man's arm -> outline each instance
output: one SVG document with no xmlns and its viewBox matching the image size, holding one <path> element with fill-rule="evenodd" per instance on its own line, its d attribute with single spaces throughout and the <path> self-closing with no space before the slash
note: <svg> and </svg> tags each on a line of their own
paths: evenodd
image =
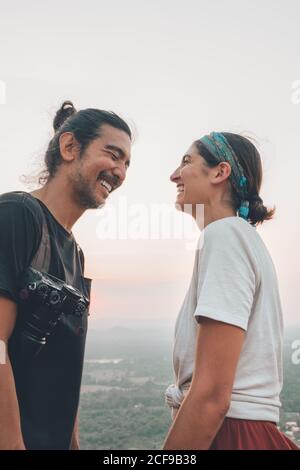
<svg viewBox="0 0 300 470">
<path fill-rule="evenodd" d="M 72 437 L 71 443 L 70 450 L 80 450 L 79 441 L 79 422 L 78 411 L 77 413 L 74 425 Z"/>
<path fill-rule="evenodd" d="M 25 447 L 21 430 L 19 407 L 17 397 L 14 378 L 12 369 L 8 354 L 6 354 L 6 363 L 4 364 L 0 363 L 0 450 L 25 450 Z M 0 296 L 0 339 L 7 347 L 8 341 L 13 331 L 16 322 L 17 308 L 16 303 L 7 298 Z"/>
<path fill-rule="evenodd" d="M 206 450 L 210 448 L 213 440 L 222 424 L 228 410 L 230 403 L 233 384 L 237 365 L 244 340 L 245 332 L 241 328 L 206 318 L 202 318 L 199 328 L 197 342 L 194 374 L 190 389 L 177 413 L 165 442 L 164 449 L 169 450 Z"/>
</svg>

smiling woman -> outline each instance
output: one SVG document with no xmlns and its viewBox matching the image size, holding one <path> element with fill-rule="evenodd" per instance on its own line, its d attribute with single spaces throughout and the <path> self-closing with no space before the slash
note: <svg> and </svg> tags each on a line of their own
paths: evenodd
<svg viewBox="0 0 300 470">
<path fill-rule="evenodd" d="M 259 154 L 254 145 L 246 138 L 235 134 L 213 132 L 192 144 L 180 165 L 171 176 L 171 181 L 178 186 L 177 206 L 183 210 L 186 203 L 192 205 L 194 218 L 197 204 L 204 204 L 204 226 L 196 254 L 192 279 L 177 320 L 173 355 L 176 384 L 169 386 L 166 392 L 166 400 L 171 408 L 174 421 L 166 440 L 165 449 L 211 449 L 215 450 L 296 449 L 296 445 L 278 431 L 276 424 L 279 420 L 280 399 L 279 395 L 282 387 L 282 342 L 283 322 L 281 304 L 276 273 L 269 252 L 255 229 L 258 224 L 272 218 L 274 209 L 268 211 L 259 195 L 262 178 L 262 168 Z"/>
</svg>

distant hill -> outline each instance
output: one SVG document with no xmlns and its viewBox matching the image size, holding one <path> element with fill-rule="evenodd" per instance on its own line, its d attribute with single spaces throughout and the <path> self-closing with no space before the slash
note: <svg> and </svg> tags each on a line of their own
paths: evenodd
<svg viewBox="0 0 300 470">
<path fill-rule="evenodd" d="M 88 332 L 86 352 L 85 359 L 94 359 L 103 357 L 107 357 L 111 358 L 118 357 L 126 358 L 131 357 L 135 357 L 138 355 L 145 356 L 154 355 L 152 356 L 172 354 L 172 347 L 173 333 L 168 334 L 166 331 L 154 330 L 137 330 L 120 327 L 113 328 L 104 330 L 92 330 Z"/>
</svg>

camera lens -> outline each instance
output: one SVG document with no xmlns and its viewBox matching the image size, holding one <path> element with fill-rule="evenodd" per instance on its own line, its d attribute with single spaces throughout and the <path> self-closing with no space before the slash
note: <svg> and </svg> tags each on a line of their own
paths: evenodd
<svg viewBox="0 0 300 470">
<path fill-rule="evenodd" d="M 60 301 L 60 296 L 58 292 L 59 291 L 53 290 L 50 295 L 50 304 L 55 305 L 59 303 Z"/>
</svg>

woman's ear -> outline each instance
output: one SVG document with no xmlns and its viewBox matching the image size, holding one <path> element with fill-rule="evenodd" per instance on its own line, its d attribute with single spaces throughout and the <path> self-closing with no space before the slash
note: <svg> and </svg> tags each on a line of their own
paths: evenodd
<svg viewBox="0 0 300 470">
<path fill-rule="evenodd" d="M 215 178 L 217 178 L 217 181 L 215 182 L 220 182 L 225 180 L 228 179 L 231 173 L 231 167 L 229 163 L 227 162 L 220 162 L 217 168 L 217 172 L 215 174 Z"/>
</svg>

